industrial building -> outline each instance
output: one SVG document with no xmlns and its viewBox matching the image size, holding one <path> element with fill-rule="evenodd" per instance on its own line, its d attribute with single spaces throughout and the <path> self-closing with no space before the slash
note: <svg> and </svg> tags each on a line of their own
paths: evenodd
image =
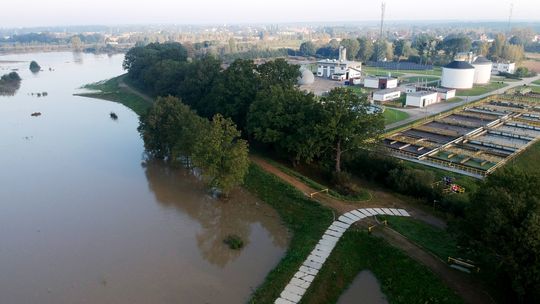
<svg viewBox="0 0 540 304">
<path fill-rule="evenodd" d="M 334 60 L 326 59 L 317 61 L 317 76 L 322 77 L 330 78 L 334 80 L 346 80 L 353 79 L 361 77 L 361 62 L 351 61 L 346 60 L 346 48 L 340 46 L 339 53 L 339 60 Z"/>
<path fill-rule="evenodd" d="M 373 94 L 373 100 L 375 101 L 382 102 L 389 101 L 397 99 L 401 97 L 401 91 L 397 88 L 389 88 L 391 89 L 387 89 L 376 91 Z"/>
<path fill-rule="evenodd" d="M 476 58 L 472 64 L 475 69 L 474 78 L 474 84 L 487 84 L 490 82 L 493 63 L 489 60 L 482 56 L 480 56 Z"/>
<path fill-rule="evenodd" d="M 516 66 L 515 68 L 515 63 L 507 62 L 498 62 L 492 64 L 492 74 L 497 74 L 500 72 L 513 74 L 515 72 Z"/>
<path fill-rule="evenodd" d="M 456 95 L 456 89 L 447 88 L 433 87 L 427 86 L 409 85 L 405 85 L 398 88 L 401 92 L 406 93 L 412 93 L 422 91 L 428 91 L 435 92 L 439 95 L 438 96 L 439 101 L 453 99 Z"/>
<path fill-rule="evenodd" d="M 416 92 L 408 93 L 406 97 L 406 106 L 419 107 L 423 107 L 428 106 L 432 104 L 440 102 L 440 99 L 437 92 L 431 91 L 418 91 Z"/>
<path fill-rule="evenodd" d="M 473 87 L 474 80 L 475 74 L 475 67 L 467 62 L 463 61 L 454 61 L 449 64 L 443 67 L 442 72 L 442 77 L 441 86 L 446 88 L 461 89 L 469 89 Z"/>
<path fill-rule="evenodd" d="M 397 78 L 389 77 L 373 77 L 369 76 L 365 78 L 364 79 L 364 87 L 368 88 L 383 89 L 388 89 L 397 88 L 398 84 L 398 80 Z"/>
</svg>

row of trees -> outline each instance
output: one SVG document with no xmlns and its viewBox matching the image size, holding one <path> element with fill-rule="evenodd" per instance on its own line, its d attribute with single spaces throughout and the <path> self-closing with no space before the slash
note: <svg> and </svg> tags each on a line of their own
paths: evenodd
<svg viewBox="0 0 540 304">
<path fill-rule="evenodd" d="M 300 44 L 299 53 L 305 56 L 316 56 L 328 58 L 334 58 L 338 56 L 339 45 L 347 48 L 347 60 L 369 61 L 390 60 L 398 61 L 404 59 L 420 63 L 435 63 L 442 64 L 452 60 L 457 53 L 462 52 L 474 51 L 482 55 L 487 56 L 494 60 L 503 60 L 518 61 L 524 58 L 524 44 L 521 38 L 514 36 L 509 40 L 502 34 L 497 34 L 493 43 L 477 41 L 473 43 L 469 37 L 463 34 L 454 34 L 446 36 L 443 40 L 429 34 L 419 34 L 411 40 L 398 39 L 393 41 L 379 40 L 374 41 L 366 37 L 362 37 L 355 39 L 344 39 L 340 42 L 333 40 L 319 47 L 310 41 Z"/>
<path fill-rule="evenodd" d="M 226 195 L 237 185 L 242 184 L 249 165 L 248 156 L 248 146 L 246 141 L 240 138 L 240 132 L 232 121 L 219 114 L 214 115 L 211 121 L 201 117 L 175 97 L 159 97 L 147 113 L 140 118 L 140 124 L 138 129 L 144 141 L 147 152 L 155 158 L 166 159 L 170 162 L 182 161 L 187 167 L 192 165 L 200 170 L 205 180 L 213 187 L 220 189 Z"/>
<path fill-rule="evenodd" d="M 284 59 L 277 59 L 257 66 L 250 60 L 236 60 L 223 70 L 221 61 L 210 56 L 188 61 L 185 50 L 182 45 L 176 43 L 154 44 L 133 48 L 125 57 L 124 68 L 128 70 L 129 79 L 139 87 L 157 96 L 173 95 L 178 97 L 187 105 L 203 117 L 211 118 L 218 113 L 231 119 L 243 133 L 244 137 L 263 144 L 296 163 L 301 162 L 319 161 L 325 164 L 333 164 L 334 172 L 340 172 L 342 168 L 342 157 L 359 148 L 367 145 L 383 131 L 384 125 L 381 113 L 373 113 L 366 97 L 357 95 L 346 89 L 335 89 L 323 99 L 301 91 L 295 85 L 300 74 L 298 66 L 288 64 Z"/>
</svg>

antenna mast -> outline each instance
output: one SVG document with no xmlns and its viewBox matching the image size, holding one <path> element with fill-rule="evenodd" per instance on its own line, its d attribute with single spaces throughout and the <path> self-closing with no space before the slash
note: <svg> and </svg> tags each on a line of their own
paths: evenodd
<svg viewBox="0 0 540 304">
<path fill-rule="evenodd" d="M 382 2 L 381 7 L 381 16 L 380 33 L 379 38 L 382 42 L 383 34 L 383 30 L 385 14 L 386 4 L 385 2 Z"/>
<path fill-rule="evenodd" d="M 512 2 L 510 5 L 510 9 L 509 13 L 507 29 L 509 34 L 511 31 L 511 22 L 513 14 L 514 3 Z"/>
</svg>

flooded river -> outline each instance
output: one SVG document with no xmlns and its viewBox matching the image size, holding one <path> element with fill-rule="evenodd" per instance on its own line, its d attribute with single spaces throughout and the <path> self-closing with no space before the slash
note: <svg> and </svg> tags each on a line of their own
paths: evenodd
<svg viewBox="0 0 540 304">
<path fill-rule="evenodd" d="M 65 53 L 42 53 L 0 56 L 0 76 L 16 68 L 23 79 L 20 87 L 14 96 L 0 96 L 0 303 L 241 303 L 247 300 L 251 292 L 277 263 L 287 248 L 288 234 L 274 211 L 243 190 L 236 191 L 230 201 L 223 202 L 213 199 L 197 179 L 184 170 L 169 168 L 161 163 L 144 160 L 143 144 L 136 130 L 138 118 L 132 111 L 119 104 L 71 95 L 82 85 L 121 74 L 122 55 L 113 56 Z M 238 234 L 247 244 L 241 251 L 230 250 L 222 241 L 229 234 Z M 36 60 L 44 70 L 34 75 L 28 69 L 29 60 Z M 112 111 L 118 115 L 118 120 L 112 120 L 108 114 Z M 46 97 L 36 97 L 36 92 L 48 92 Z M 34 112 L 40 112 L 42 116 L 32 117 Z"/>
</svg>

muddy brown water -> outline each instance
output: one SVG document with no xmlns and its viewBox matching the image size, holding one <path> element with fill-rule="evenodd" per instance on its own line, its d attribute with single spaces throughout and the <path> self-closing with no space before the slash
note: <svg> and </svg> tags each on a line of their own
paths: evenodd
<svg viewBox="0 0 540 304">
<path fill-rule="evenodd" d="M 365 270 L 360 272 L 352 283 L 346 291 L 342 295 L 339 299 L 338 304 L 388 304 L 386 297 L 381 291 L 379 283 L 377 279 L 372 272 Z"/>
<path fill-rule="evenodd" d="M 261 283 L 285 252 L 289 237 L 275 211 L 245 191 L 238 189 L 226 203 L 211 197 L 202 184 L 189 171 L 167 167 L 159 162 L 145 160 L 142 142 L 136 130 L 138 119 L 135 113 L 119 104 L 71 95 L 82 85 L 121 74 L 122 55 L 111 56 L 64 53 L 38 53 L 32 54 L 0 56 L 0 75 L 17 67 L 23 80 L 15 96 L 0 96 L 0 303 L 241 303 L 246 301 L 255 287 Z M 222 240 L 229 234 L 238 234 L 247 244 L 241 251 L 229 250 Z M 43 72 L 33 74 L 27 69 L 30 60 L 35 60 L 42 66 Z M 39 98 L 30 94 L 45 91 L 49 96 Z M 118 114 L 118 120 L 111 120 L 110 111 Z M 30 117 L 33 112 L 42 112 L 40 117 Z"/>
</svg>

